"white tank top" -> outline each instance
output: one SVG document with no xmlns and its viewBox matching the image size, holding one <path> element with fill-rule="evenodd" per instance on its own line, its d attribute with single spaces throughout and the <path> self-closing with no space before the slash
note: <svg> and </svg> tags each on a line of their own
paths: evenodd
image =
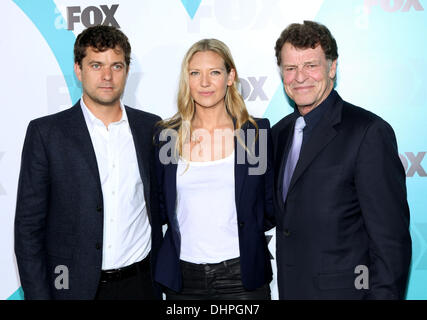
<svg viewBox="0 0 427 320">
<path fill-rule="evenodd" d="M 190 162 L 180 159 L 178 163 L 177 174 L 177 198 L 176 209 L 181 237 L 181 252 L 180 259 L 192 263 L 215 263 L 234 258 L 239 257 L 239 245 L 237 219 L 235 200 L 234 157 L 234 151 L 230 156 L 219 160 L 203 162 Z"/>
</svg>

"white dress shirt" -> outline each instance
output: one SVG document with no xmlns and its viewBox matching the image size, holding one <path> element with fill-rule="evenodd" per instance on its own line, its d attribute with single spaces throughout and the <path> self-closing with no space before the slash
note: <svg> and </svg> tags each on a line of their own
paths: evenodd
<svg viewBox="0 0 427 320">
<path fill-rule="evenodd" d="M 140 261 L 148 255 L 151 249 L 151 228 L 147 214 L 142 181 L 140 176 L 134 143 L 125 108 L 121 102 L 122 116 L 120 120 L 109 124 L 107 128 L 100 119 L 96 118 L 81 98 L 81 106 L 90 135 L 96 156 L 103 196 L 104 218 L 102 269 L 106 270 L 124 267 Z"/>
</svg>

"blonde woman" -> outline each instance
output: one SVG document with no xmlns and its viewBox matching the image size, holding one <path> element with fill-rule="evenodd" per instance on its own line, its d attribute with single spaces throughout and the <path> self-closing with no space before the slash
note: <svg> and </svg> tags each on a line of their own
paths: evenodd
<svg viewBox="0 0 427 320">
<path fill-rule="evenodd" d="M 163 286 L 168 300 L 203 299 L 270 299 L 269 283 L 272 278 L 270 259 L 264 232 L 273 226 L 272 192 L 273 178 L 271 161 L 270 128 L 268 119 L 253 119 L 248 113 L 238 89 L 238 76 L 234 62 L 227 46 L 221 41 L 214 39 L 204 39 L 192 45 L 183 59 L 178 92 L 178 112 L 172 119 L 162 122 L 156 137 L 158 186 L 160 198 L 160 214 L 168 226 L 155 268 L 155 280 Z"/>
</svg>

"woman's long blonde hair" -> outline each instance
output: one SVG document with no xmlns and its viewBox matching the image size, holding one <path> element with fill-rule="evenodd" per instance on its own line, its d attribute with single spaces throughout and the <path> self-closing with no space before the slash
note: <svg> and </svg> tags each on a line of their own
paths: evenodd
<svg viewBox="0 0 427 320">
<path fill-rule="evenodd" d="M 184 57 L 181 67 L 181 69 L 177 99 L 178 112 L 171 118 L 167 120 L 161 121 L 160 126 L 164 129 L 173 129 L 177 133 L 177 137 L 175 147 L 181 157 L 184 150 L 182 148 L 185 141 L 189 141 L 192 130 L 191 123 L 196 110 L 194 101 L 190 94 L 189 79 L 189 63 L 195 53 L 199 52 L 210 51 L 217 53 L 223 60 L 228 75 L 233 68 L 235 72 L 235 78 L 233 84 L 227 88 L 225 99 L 225 106 L 228 113 L 235 122 L 235 130 L 240 129 L 245 122 L 250 121 L 258 131 L 258 127 L 255 121 L 249 114 L 247 110 L 243 99 L 238 89 L 239 80 L 238 75 L 233 58 L 229 49 L 222 41 L 215 39 L 202 39 L 191 46 Z M 241 139 L 237 136 L 238 140 L 242 143 Z"/>
</svg>

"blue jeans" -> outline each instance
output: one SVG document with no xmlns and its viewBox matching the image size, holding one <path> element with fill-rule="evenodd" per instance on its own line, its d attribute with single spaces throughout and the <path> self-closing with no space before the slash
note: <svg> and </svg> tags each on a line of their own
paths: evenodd
<svg viewBox="0 0 427 320">
<path fill-rule="evenodd" d="M 186 262 L 181 260 L 181 264 L 183 283 L 181 292 L 176 292 L 166 288 L 166 299 L 169 300 L 271 300 L 270 288 L 268 283 L 252 291 L 246 290 L 243 286 L 241 278 L 240 259 L 236 258 L 217 263 L 211 264 L 197 264 Z"/>
</svg>

